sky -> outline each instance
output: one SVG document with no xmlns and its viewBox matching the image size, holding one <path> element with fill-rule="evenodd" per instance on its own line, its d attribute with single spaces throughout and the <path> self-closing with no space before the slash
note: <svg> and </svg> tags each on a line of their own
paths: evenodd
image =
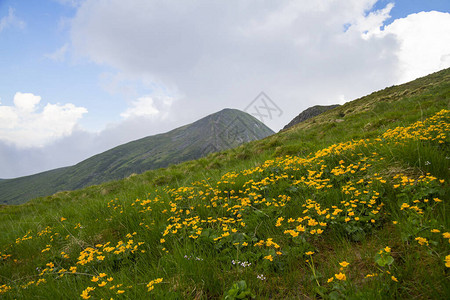
<svg viewBox="0 0 450 300">
<path fill-rule="evenodd" d="M 74 164 L 113 147 L 143 137 L 165 132 L 226 108 L 240 109 L 253 115 L 277 132 L 303 110 L 314 105 L 342 104 L 386 87 L 402 83 L 450 67 L 450 0 L 365 0 L 229 1 L 75 0 L 42 0 L 38 1 L 0 0 L 0 178 L 14 178 Z"/>
</svg>

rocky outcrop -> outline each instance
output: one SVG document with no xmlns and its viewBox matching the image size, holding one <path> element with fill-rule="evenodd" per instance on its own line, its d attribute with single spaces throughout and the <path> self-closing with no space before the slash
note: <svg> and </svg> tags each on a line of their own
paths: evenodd
<svg viewBox="0 0 450 300">
<path fill-rule="evenodd" d="M 330 105 L 326 106 L 318 105 L 311 107 L 307 109 L 302 112 L 284 127 L 283 130 L 287 129 L 299 123 L 309 119 L 325 112 L 326 111 L 333 109 L 340 106 L 341 105 L 335 104 L 337 105 Z"/>
</svg>

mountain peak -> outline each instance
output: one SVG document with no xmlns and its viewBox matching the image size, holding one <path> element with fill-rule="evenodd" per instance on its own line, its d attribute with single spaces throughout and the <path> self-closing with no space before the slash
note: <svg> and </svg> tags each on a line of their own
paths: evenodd
<svg viewBox="0 0 450 300">
<path fill-rule="evenodd" d="M 210 153 L 236 147 L 244 143 L 264 138 L 274 133 L 271 129 L 252 116 L 242 111 L 235 109 L 227 108 L 209 115 L 192 123 L 172 130 L 166 133 L 150 136 L 121 145 L 89 158 L 73 166 L 49 171 L 29 176 L 5 180 L 0 180 L 0 194 L 7 195 L 0 199 L 3 203 L 22 203 L 32 198 L 51 194 L 61 190 L 71 190 L 112 180 L 125 178 L 133 174 L 138 174 L 149 170 L 166 167 L 170 165 L 202 157 Z M 37 191 L 36 186 L 40 186 Z"/>
</svg>

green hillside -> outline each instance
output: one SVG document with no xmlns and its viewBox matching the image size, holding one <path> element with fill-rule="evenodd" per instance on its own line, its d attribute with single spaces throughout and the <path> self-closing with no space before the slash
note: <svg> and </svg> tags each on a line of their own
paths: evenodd
<svg viewBox="0 0 450 300">
<path fill-rule="evenodd" d="M 275 135 L 199 159 L 115 181 L 70 192 L 62 192 L 17 206 L 4 206 L 0 211 L 0 294 L 5 299 L 262 299 L 415 299 L 448 299 L 450 295 L 450 226 L 449 221 L 450 169 L 450 68 L 403 85 L 390 87 L 326 112 Z"/>
<path fill-rule="evenodd" d="M 29 176 L 6 180 L 0 182 L 0 203 L 7 204 L 19 204 L 40 196 L 50 195 L 59 191 L 72 190 L 117 179 L 122 179 L 133 174 L 138 174 L 148 170 L 155 169 L 182 162 L 199 158 L 210 153 L 234 147 L 246 142 L 266 137 L 273 134 L 272 130 L 255 118 L 241 111 L 233 109 L 225 109 L 217 113 L 208 116 L 188 125 L 175 129 L 170 132 L 144 138 L 122 145 L 87 159 L 74 166 L 57 169 Z"/>
</svg>

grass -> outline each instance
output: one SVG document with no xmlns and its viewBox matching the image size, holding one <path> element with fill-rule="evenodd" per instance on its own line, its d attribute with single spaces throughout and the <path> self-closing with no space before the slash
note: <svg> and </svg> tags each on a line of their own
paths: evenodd
<svg viewBox="0 0 450 300">
<path fill-rule="evenodd" d="M 352 298 L 368 299 L 417 298 L 446 299 L 449 295 L 450 235 L 448 214 L 450 153 L 449 71 L 447 70 L 399 87 L 392 87 L 340 107 L 271 137 L 194 161 L 71 192 L 62 192 L 18 206 L 5 206 L 0 211 L 0 294 L 5 299 L 27 298 L 68 299 L 84 298 L 179 299 L 255 298 L 262 299 L 323 298 L 337 299 Z M 344 122 L 333 122 L 333 118 L 343 118 Z"/>
</svg>

